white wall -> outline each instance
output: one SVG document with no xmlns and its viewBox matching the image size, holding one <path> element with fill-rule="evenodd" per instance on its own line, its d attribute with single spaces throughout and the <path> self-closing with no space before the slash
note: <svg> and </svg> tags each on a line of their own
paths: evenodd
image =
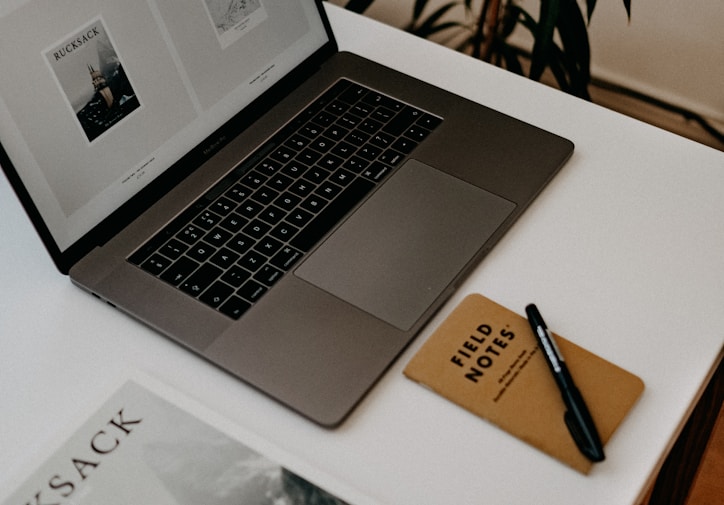
<svg viewBox="0 0 724 505">
<path fill-rule="evenodd" d="M 632 19 L 628 22 L 622 0 L 598 0 L 589 30 L 592 49 L 592 73 L 597 77 L 628 87 L 719 121 L 724 121 L 724 0 L 632 0 Z M 404 26 L 410 19 L 414 0 L 377 0 L 368 11 L 368 15 L 396 26 Z M 520 4 L 537 17 L 538 0 L 519 0 Z M 440 6 L 449 0 L 431 0 L 430 5 Z M 526 41 L 525 34 L 515 32 L 516 40 Z M 347 0 L 330 0 L 343 6 Z"/>
</svg>

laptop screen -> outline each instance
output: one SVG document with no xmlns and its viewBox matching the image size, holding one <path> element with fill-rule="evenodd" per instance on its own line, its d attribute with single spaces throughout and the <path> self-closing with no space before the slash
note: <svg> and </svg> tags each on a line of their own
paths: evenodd
<svg viewBox="0 0 724 505">
<path fill-rule="evenodd" d="M 328 41 L 315 0 L 53 0 L 9 0 L 0 4 L 0 142 L 60 251 L 65 250 L 189 151 Z"/>
</svg>

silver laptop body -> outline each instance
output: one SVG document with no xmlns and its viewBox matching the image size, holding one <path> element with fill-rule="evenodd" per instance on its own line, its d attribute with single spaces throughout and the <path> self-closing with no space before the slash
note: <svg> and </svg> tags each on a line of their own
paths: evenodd
<svg viewBox="0 0 724 505">
<path fill-rule="evenodd" d="M 37 40 L 0 55 L 0 163 L 57 265 L 76 284 L 317 423 L 331 427 L 340 424 L 465 277 L 490 250 L 573 153 L 571 142 L 349 53 L 338 53 L 321 2 L 274 0 L 108 0 L 95 10 L 83 10 L 84 2 L 44 2 L 29 0 L 0 10 L 0 47 L 6 47 L 32 26 Z M 304 140 L 304 149 L 316 149 L 310 142 L 333 140 L 339 149 L 334 159 L 303 160 L 316 175 L 327 174 L 325 190 L 340 193 L 342 216 L 322 229 L 304 245 L 281 237 L 290 229 L 300 234 L 291 213 L 281 219 L 275 240 L 252 246 L 260 252 L 271 243 L 286 263 L 268 267 L 266 275 L 242 265 L 245 259 L 226 242 L 247 232 L 211 233 L 204 229 L 181 257 L 201 255 L 213 244 L 219 262 L 233 260 L 234 275 L 218 276 L 213 293 L 188 281 L 168 282 L 165 251 L 133 261 L 152 236 L 183 216 L 210 216 L 219 221 L 254 204 L 256 212 L 278 211 L 291 186 L 279 188 L 272 200 L 240 200 L 219 213 L 199 205 L 201 195 L 212 190 L 205 200 L 228 202 L 227 192 L 250 187 L 254 172 L 272 155 L 277 171 L 303 156 L 280 147 L 295 144 L 280 137 L 303 122 L 295 116 L 341 82 L 370 89 L 364 105 L 347 111 L 349 123 L 317 124 L 321 136 Z M 380 152 L 348 153 L 353 138 L 333 138 L 331 127 L 351 136 L 367 114 L 381 123 L 393 104 L 419 111 L 435 125 L 410 142 L 410 127 L 400 136 L 409 153 L 382 146 Z M 353 177 L 372 180 L 355 186 L 346 167 L 354 155 L 383 170 L 366 169 Z M 234 282 L 242 270 L 258 288 L 253 293 Z M 335 98 L 320 109 L 334 108 Z M 337 165 L 324 172 L 326 161 Z"/>
</svg>

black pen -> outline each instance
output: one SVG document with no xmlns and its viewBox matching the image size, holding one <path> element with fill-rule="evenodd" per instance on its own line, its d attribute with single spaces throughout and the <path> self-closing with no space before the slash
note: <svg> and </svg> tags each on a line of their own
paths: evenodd
<svg viewBox="0 0 724 505">
<path fill-rule="evenodd" d="M 567 410 L 563 418 L 579 450 L 590 460 L 594 462 L 599 462 L 605 459 L 602 445 L 594 422 L 582 396 L 575 385 L 562 356 L 544 321 L 537 308 L 534 304 L 529 304 L 526 308 L 526 313 L 531 327 L 544 353 L 546 360 L 560 391 Z"/>
</svg>

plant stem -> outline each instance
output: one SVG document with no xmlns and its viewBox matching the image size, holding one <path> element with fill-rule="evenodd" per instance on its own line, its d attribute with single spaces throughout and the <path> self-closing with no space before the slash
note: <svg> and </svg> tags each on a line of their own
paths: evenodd
<svg viewBox="0 0 724 505">
<path fill-rule="evenodd" d="M 485 16 L 485 13 L 481 13 L 481 17 L 480 22 L 485 24 L 487 28 L 484 33 L 487 32 L 484 39 L 481 52 L 481 59 L 488 62 L 491 61 L 495 39 L 497 38 L 499 18 L 500 8 L 500 0 L 491 0 L 487 16 Z"/>
<path fill-rule="evenodd" d="M 476 58 L 481 58 L 481 47 L 485 38 L 485 32 L 484 34 L 486 14 L 489 2 L 489 0 L 484 0 L 481 6 L 481 10 L 475 27 L 475 31 L 471 40 L 472 46 L 472 56 Z"/>
</svg>

